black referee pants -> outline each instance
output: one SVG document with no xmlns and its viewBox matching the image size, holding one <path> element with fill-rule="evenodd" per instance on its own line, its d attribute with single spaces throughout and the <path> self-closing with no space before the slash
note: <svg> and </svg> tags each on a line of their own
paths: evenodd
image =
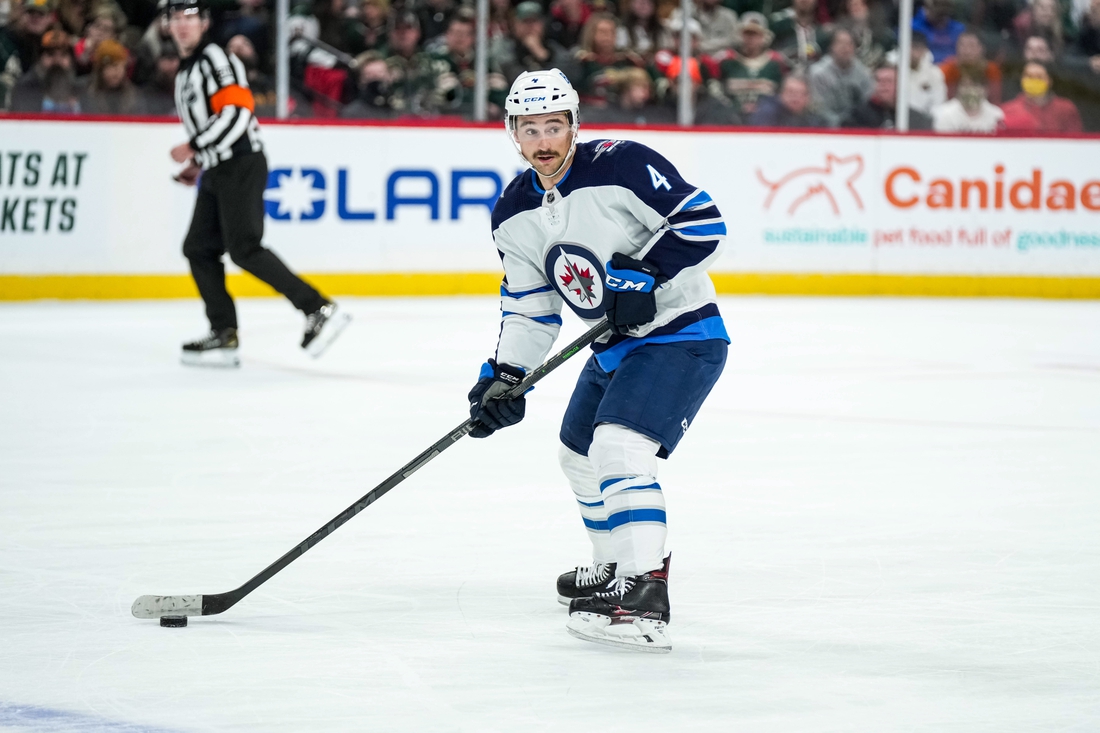
<svg viewBox="0 0 1100 733">
<path fill-rule="evenodd" d="M 213 330 L 238 327 L 235 305 L 226 288 L 223 254 L 227 252 L 236 265 L 263 281 L 288 298 L 303 313 L 313 313 L 327 301 L 313 288 L 292 272 L 274 253 L 262 246 L 264 223 L 263 195 L 267 183 L 268 169 L 265 154 L 258 152 L 235 157 L 203 172 L 193 216 L 183 247 L 183 254 L 188 259 L 193 277 L 205 305 L 207 316 Z"/>
</svg>

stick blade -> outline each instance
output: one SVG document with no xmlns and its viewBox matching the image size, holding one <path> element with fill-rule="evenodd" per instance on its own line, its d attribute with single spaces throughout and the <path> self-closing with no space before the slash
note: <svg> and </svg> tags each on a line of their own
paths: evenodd
<svg viewBox="0 0 1100 733">
<path fill-rule="evenodd" d="M 201 616 L 203 595 L 162 596 L 144 595 L 135 600 L 131 609 L 133 616 L 140 619 L 156 619 L 166 615 Z"/>
</svg>

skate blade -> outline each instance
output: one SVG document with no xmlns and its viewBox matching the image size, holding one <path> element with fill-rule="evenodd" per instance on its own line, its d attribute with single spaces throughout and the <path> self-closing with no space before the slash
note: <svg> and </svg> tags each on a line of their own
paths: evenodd
<svg viewBox="0 0 1100 733">
<path fill-rule="evenodd" d="M 312 358 L 318 358 L 331 344 L 349 324 L 351 320 L 350 314 L 338 311 L 331 319 L 325 323 L 317 337 L 307 345 L 306 350 Z"/>
<path fill-rule="evenodd" d="M 564 606 L 568 607 L 573 599 L 559 594 L 558 597 L 558 602 Z"/>
<path fill-rule="evenodd" d="M 662 622 L 654 622 L 638 619 L 631 624 L 610 625 L 610 620 L 605 617 L 592 614 L 577 613 L 571 616 L 566 628 L 567 632 L 576 638 L 591 642 L 639 652 L 663 654 L 671 652 L 671 641 L 666 630 L 666 624 Z"/>
<path fill-rule="evenodd" d="M 240 366 L 240 362 L 236 349 L 213 349 L 206 351 L 199 352 L 185 351 L 181 352 L 181 364 L 191 366 L 222 368 L 236 368 Z"/>
</svg>

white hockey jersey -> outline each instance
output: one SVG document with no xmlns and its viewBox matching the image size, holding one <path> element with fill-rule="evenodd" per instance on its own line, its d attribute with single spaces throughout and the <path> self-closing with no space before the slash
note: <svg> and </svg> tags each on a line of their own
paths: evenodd
<svg viewBox="0 0 1100 733">
<path fill-rule="evenodd" d="M 630 336 L 607 334 L 592 346 L 602 369 L 611 372 L 628 352 L 644 343 L 728 338 L 716 304 L 716 294 L 706 269 L 716 258 L 727 227 L 708 193 L 685 182 L 671 163 L 646 146 L 629 141 L 605 140 L 578 144 L 572 164 L 565 178 L 550 190 L 543 190 L 533 169 L 524 172 L 511 182 L 493 209 L 493 234 L 505 271 L 501 292 L 503 318 L 496 361 L 532 370 L 544 360 L 559 332 L 563 301 L 585 321 L 594 324 L 605 312 L 605 266 L 616 251 L 651 264 L 669 280 L 656 290 L 657 314 L 653 322 L 631 330 Z"/>
</svg>

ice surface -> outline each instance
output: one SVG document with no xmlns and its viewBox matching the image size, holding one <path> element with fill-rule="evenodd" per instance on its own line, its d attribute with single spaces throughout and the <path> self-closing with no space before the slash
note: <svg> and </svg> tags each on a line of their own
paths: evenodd
<svg viewBox="0 0 1100 733">
<path fill-rule="evenodd" d="M 141 594 L 217 593 L 237 587 L 464 419 L 466 393 L 496 341 L 498 312 L 493 299 L 343 300 L 356 321 L 317 362 L 297 348 L 302 319 L 282 300 L 242 300 L 242 369 L 234 371 L 180 367 L 177 346 L 204 331 L 199 302 L 6 304 L 0 307 L 0 730 L 127 733 L 139 731 L 875 731 L 1100 731 L 1100 303 L 1042 301 L 729 299 L 721 303 L 734 343 L 726 373 L 674 458 L 662 467 L 670 518 L 674 650 L 669 656 L 632 654 L 572 639 L 553 588 L 556 575 L 586 558 L 587 540 L 555 458 L 557 425 L 581 358 L 544 380 L 530 397 L 526 423 L 483 441 L 464 439 L 223 616 L 193 618 L 187 629 L 168 629 L 130 617 L 130 604 Z M 583 329 L 567 317 L 569 338 Z"/>
</svg>

